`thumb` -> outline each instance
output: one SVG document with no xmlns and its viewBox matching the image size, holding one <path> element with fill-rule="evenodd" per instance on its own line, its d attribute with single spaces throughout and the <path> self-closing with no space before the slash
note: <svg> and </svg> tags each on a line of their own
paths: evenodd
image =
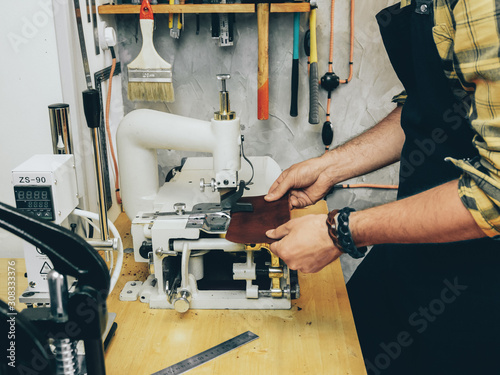
<svg viewBox="0 0 500 375">
<path fill-rule="evenodd" d="M 276 239 L 278 240 L 288 235 L 289 231 L 287 227 L 287 223 L 284 224 L 274 229 L 269 230 L 266 232 L 266 236 L 272 239 Z"/>
<path fill-rule="evenodd" d="M 263 198 L 267 201 L 274 201 L 279 199 L 285 195 L 288 192 L 289 188 L 288 184 L 284 183 L 285 182 L 279 183 L 274 182 L 276 183 L 270 188 L 268 194 Z"/>
<path fill-rule="evenodd" d="M 276 232 L 276 230 L 275 229 L 271 229 L 265 232 L 266 236 L 272 239 L 277 239 Z"/>
</svg>

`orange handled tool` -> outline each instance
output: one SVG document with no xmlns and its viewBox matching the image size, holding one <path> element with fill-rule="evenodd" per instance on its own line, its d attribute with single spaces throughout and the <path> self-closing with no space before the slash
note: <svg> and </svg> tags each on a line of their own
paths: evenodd
<svg viewBox="0 0 500 375">
<path fill-rule="evenodd" d="M 269 3 L 257 3 L 258 47 L 258 120 L 265 120 L 269 118 L 269 56 L 268 52 L 269 44 L 269 10 L 270 8 Z"/>
</svg>

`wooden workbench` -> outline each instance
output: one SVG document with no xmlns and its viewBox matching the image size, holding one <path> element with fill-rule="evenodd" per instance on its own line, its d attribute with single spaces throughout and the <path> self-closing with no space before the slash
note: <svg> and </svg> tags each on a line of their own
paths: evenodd
<svg viewBox="0 0 500 375">
<path fill-rule="evenodd" d="M 257 339 L 188 372 L 192 374 L 322 374 L 361 375 L 366 373 L 339 261 L 334 262 L 317 274 L 298 274 L 302 297 L 293 301 L 291 310 L 190 310 L 183 315 L 171 310 L 149 310 L 149 305 L 141 302 L 121 302 L 118 298 L 120 290 L 128 280 L 145 280 L 148 272 L 145 263 L 135 264 L 132 254 L 126 254 L 122 276 L 108 300 L 109 311 L 117 314 L 118 328 L 106 354 L 107 375 L 129 374 L 140 375 L 151 374 L 212 347 L 248 330 L 258 335 Z M 116 222 L 117 229 L 123 234 L 125 247 L 131 247 L 130 223 L 123 213 Z M 322 203 L 310 209 L 293 211 L 293 215 L 322 212 L 326 211 L 326 204 Z M 1 282 L 0 295 L 5 298 L 5 284 Z M 6 267 L 2 263 L 1 276 L 4 281 Z M 18 290 L 22 292 L 21 280 L 18 276 Z M 23 272 L 19 261 L 17 265 L 19 274 Z"/>
</svg>

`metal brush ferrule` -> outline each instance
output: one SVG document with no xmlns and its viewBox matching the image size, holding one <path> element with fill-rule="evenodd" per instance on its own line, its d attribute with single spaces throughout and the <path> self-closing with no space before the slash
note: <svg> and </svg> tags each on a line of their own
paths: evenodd
<svg viewBox="0 0 500 375">
<path fill-rule="evenodd" d="M 172 72 L 164 69 L 128 69 L 128 81 L 131 82 L 141 82 L 139 83 L 149 82 L 172 83 Z"/>
</svg>

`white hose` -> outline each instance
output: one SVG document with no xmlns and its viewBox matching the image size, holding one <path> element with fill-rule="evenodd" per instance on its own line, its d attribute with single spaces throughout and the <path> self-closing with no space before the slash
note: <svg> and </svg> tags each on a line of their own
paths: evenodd
<svg viewBox="0 0 500 375">
<path fill-rule="evenodd" d="M 118 255 L 112 276 L 110 282 L 110 289 L 109 293 L 111 294 L 121 273 L 123 262 L 123 255 L 124 257 L 122 240 L 118 231 L 111 221 L 108 220 L 108 225 L 114 237 L 117 238 L 118 244 Z M 88 218 L 99 221 L 99 215 L 95 213 L 78 209 L 76 209 L 72 212 L 76 215 L 81 217 Z"/>
<path fill-rule="evenodd" d="M 112 251 L 110 251 L 109 254 L 109 272 L 111 276 L 112 272 L 114 265 L 114 255 Z M 82 219 L 95 229 L 99 234 L 101 230 L 100 229 L 95 223 L 88 218 L 86 217 L 82 217 Z"/>
<path fill-rule="evenodd" d="M 109 270 L 110 276 L 112 276 L 112 272 L 114 265 L 114 258 L 113 251 L 110 251 L 109 254 L 110 258 L 109 265 Z"/>
</svg>

